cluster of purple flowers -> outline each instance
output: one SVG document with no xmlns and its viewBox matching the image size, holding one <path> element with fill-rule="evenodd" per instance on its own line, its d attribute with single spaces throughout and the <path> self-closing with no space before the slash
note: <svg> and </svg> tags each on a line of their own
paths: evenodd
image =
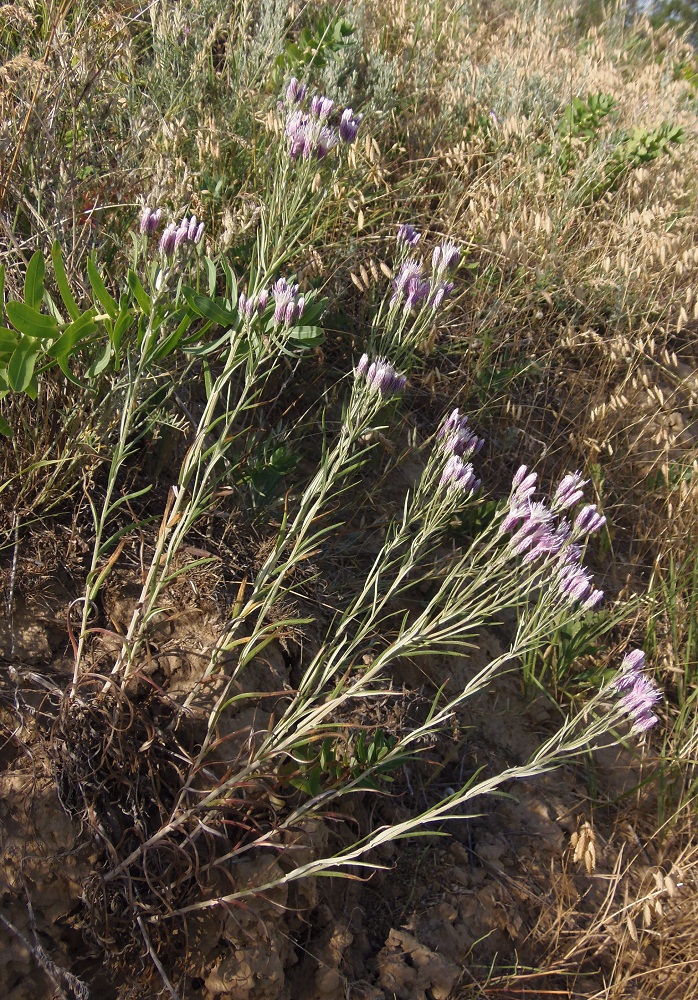
<svg viewBox="0 0 698 1000">
<path fill-rule="evenodd" d="M 266 309 L 269 299 L 269 293 L 267 289 L 264 289 L 256 296 L 247 297 L 244 292 L 241 292 L 238 299 L 238 310 L 241 315 L 250 320 L 256 315 L 262 315 Z"/>
<path fill-rule="evenodd" d="M 279 278 L 272 287 L 271 294 L 275 303 L 273 321 L 276 326 L 283 324 L 287 327 L 294 326 L 302 316 L 305 308 L 305 298 L 301 296 L 297 298 L 299 288 L 298 284 L 290 283 L 283 278 Z M 268 299 L 265 299 L 265 307 Z"/>
<path fill-rule="evenodd" d="M 369 389 L 379 393 L 386 398 L 397 394 L 403 390 L 407 380 L 405 375 L 398 374 L 393 366 L 384 357 L 377 357 L 371 361 L 365 352 L 360 359 L 355 372 L 357 381 L 365 381 Z"/>
<path fill-rule="evenodd" d="M 164 230 L 159 243 L 159 248 L 162 253 L 168 256 L 172 255 L 183 243 L 188 242 L 196 245 L 202 240 L 205 227 L 204 223 L 198 221 L 196 215 L 192 215 L 190 219 L 185 216 L 178 225 L 172 222 Z"/>
<path fill-rule="evenodd" d="M 443 241 L 434 250 L 432 256 L 432 279 L 423 277 L 423 263 L 414 258 L 408 258 L 402 262 L 397 275 L 393 280 L 394 290 L 390 305 L 394 306 L 404 299 L 404 307 L 407 312 L 426 300 L 435 312 L 454 289 L 454 283 L 446 278 L 459 261 L 460 252 L 454 244 L 448 241 Z M 420 241 L 421 234 L 409 224 L 403 224 L 398 229 L 397 240 L 398 244 L 413 247 Z"/>
<path fill-rule="evenodd" d="M 290 141 L 290 157 L 295 160 L 301 155 L 307 159 L 313 157 L 321 161 L 340 142 L 351 143 L 355 140 L 362 117 L 354 114 L 352 108 L 346 108 L 341 115 L 338 128 L 333 128 L 327 122 L 334 108 L 334 101 L 322 95 L 314 95 L 311 101 L 309 114 L 300 109 L 307 96 L 307 87 L 292 77 L 286 91 L 286 101 L 291 107 L 286 117 L 285 132 Z"/>
<path fill-rule="evenodd" d="M 638 734 L 645 732 L 654 726 L 659 720 L 652 710 L 662 697 L 661 692 L 653 680 L 643 673 L 645 662 L 645 655 L 642 650 L 636 649 L 624 656 L 620 670 L 610 685 L 618 693 L 624 693 L 619 703 L 621 708 L 628 713 L 632 720 L 633 731 Z"/>
<path fill-rule="evenodd" d="M 538 559 L 555 559 L 555 581 L 560 593 L 572 602 L 582 601 L 585 609 L 592 609 L 603 599 L 603 592 L 594 588 L 589 573 L 582 564 L 582 549 L 579 543 L 596 531 L 605 523 L 605 519 L 598 511 L 595 505 L 587 505 L 578 513 L 573 523 L 556 516 L 581 499 L 583 482 L 577 472 L 563 478 L 554 495 L 552 507 L 532 500 L 536 488 L 537 474 L 528 472 L 527 466 L 521 466 L 513 480 L 508 512 L 502 523 L 501 531 L 512 533 L 509 543 L 512 553 L 523 556 L 524 563 L 530 563 Z"/>
<path fill-rule="evenodd" d="M 470 428 L 467 416 L 461 414 L 457 407 L 451 413 L 441 426 L 437 434 L 437 438 L 445 452 L 449 455 L 454 455 L 460 458 L 468 458 L 478 453 L 484 445 L 484 438 L 478 438 Z"/>
<path fill-rule="evenodd" d="M 445 465 L 440 481 L 441 487 L 446 486 L 461 492 L 473 492 L 478 489 L 482 481 L 476 478 L 473 465 L 469 462 L 464 462 L 456 455 L 451 455 Z"/>
<path fill-rule="evenodd" d="M 161 221 L 163 213 L 160 208 L 154 211 L 149 208 L 146 204 L 143 209 L 141 214 L 139 227 L 142 234 L 151 235 L 156 231 Z"/>
<path fill-rule="evenodd" d="M 391 301 L 391 305 L 395 305 L 404 298 L 404 309 L 408 311 L 419 304 L 430 295 L 431 287 L 430 281 L 422 277 L 422 263 L 411 258 L 403 262 L 397 276 L 393 281 L 394 292 Z"/>
</svg>

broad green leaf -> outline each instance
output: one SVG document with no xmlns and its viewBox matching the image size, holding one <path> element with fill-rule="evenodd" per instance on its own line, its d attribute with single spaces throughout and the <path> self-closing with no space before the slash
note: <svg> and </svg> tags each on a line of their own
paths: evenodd
<svg viewBox="0 0 698 1000">
<path fill-rule="evenodd" d="M 81 312 L 72 294 L 65 270 L 60 247 L 59 241 L 55 240 L 52 245 L 51 254 L 55 278 L 58 289 L 64 304 L 69 315 L 72 320 L 76 320 L 80 317 Z"/>
<path fill-rule="evenodd" d="M 19 339 L 16 332 L 5 327 L 0 327 L 0 355 L 12 354 L 16 347 Z"/>
<path fill-rule="evenodd" d="M 208 319 L 222 326 L 231 327 L 237 320 L 237 314 L 226 309 L 208 297 L 199 294 L 189 287 L 183 287 L 183 294 L 185 299 L 195 313 L 203 318 Z"/>
<path fill-rule="evenodd" d="M 26 270 L 24 288 L 24 301 L 32 309 L 39 309 L 42 301 L 44 290 L 45 268 L 45 263 L 43 255 L 41 251 L 37 250 L 31 258 Z"/>
<path fill-rule="evenodd" d="M 113 319 L 117 316 L 118 310 L 117 303 L 107 290 L 101 277 L 92 259 L 88 257 L 87 268 L 88 278 L 91 286 L 96 297 L 106 313 Z"/>
<path fill-rule="evenodd" d="M 303 326 L 294 329 L 290 332 L 289 339 L 293 341 L 301 344 L 305 347 L 318 346 L 325 342 L 325 337 L 321 328 L 314 326 Z"/>
<path fill-rule="evenodd" d="M 128 270 L 127 283 L 138 305 L 144 314 L 150 315 L 152 304 L 150 299 L 136 274 L 133 270 Z"/>
<path fill-rule="evenodd" d="M 88 369 L 86 374 L 88 378 L 94 378 L 103 372 L 109 364 L 112 354 L 112 345 L 110 341 L 107 341 L 103 351 Z"/>
<path fill-rule="evenodd" d="M 152 355 L 151 361 L 156 361 L 169 355 L 179 343 L 191 324 L 194 318 L 192 314 L 187 311 L 175 330 L 158 345 Z"/>
<path fill-rule="evenodd" d="M 13 437 L 13 432 L 9 424 L 4 417 L 0 414 L 0 434 L 9 437 Z"/>
<path fill-rule="evenodd" d="M 70 370 L 68 366 L 68 355 L 62 355 L 57 358 L 57 362 L 61 370 L 67 379 L 73 384 L 82 388 L 89 388 L 86 383 L 84 383 L 77 379 Z"/>
<path fill-rule="evenodd" d="M 16 392 L 24 392 L 31 382 L 37 358 L 41 348 L 32 337 L 24 336 L 13 353 L 8 366 L 8 378 L 11 388 Z"/>
<path fill-rule="evenodd" d="M 51 345 L 47 352 L 52 357 L 57 359 L 68 357 L 80 342 L 86 339 L 96 332 L 98 327 L 93 318 L 94 310 L 92 309 L 85 313 L 67 327 L 63 333 L 55 343 Z"/>
<path fill-rule="evenodd" d="M 39 339 L 56 339 L 59 334 L 57 321 L 52 317 L 40 313 L 25 303 L 12 301 L 7 303 L 6 310 L 9 321 L 19 332 L 31 337 Z"/>
<path fill-rule="evenodd" d="M 4 298 L 5 273 L 4 266 L 0 264 L 0 323 L 4 321 L 4 307 L 5 303 Z"/>
</svg>

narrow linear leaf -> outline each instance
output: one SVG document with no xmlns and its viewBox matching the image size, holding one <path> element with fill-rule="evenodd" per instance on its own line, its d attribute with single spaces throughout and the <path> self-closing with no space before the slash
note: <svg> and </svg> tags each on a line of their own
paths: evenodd
<svg viewBox="0 0 698 1000">
<path fill-rule="evenodd" d="M 76 320 L 80 317 L 81 312 L 72 294 L 65 270 L 59 241 L 55 240 L 52 245 L 51 254 L 55 280 L 62 300 L 71 319 Z"/>
<path fill-rule="evenodd" d="M 0 434 L 1 434 L 7 437 L 12 437 L 13 433 L 12 429 L 6 419 L 0 414 Z"/>
<path fill-rule="evenodd" d="M 88 278 L 93 291 L 97 299 L 102 306 L 104 310 L 112 319 L 116 318 L 118 311 L 117 303 L 107 290 L 94 262 L 91 258 L 88 258 L 87 267 Z"/>
</svg>

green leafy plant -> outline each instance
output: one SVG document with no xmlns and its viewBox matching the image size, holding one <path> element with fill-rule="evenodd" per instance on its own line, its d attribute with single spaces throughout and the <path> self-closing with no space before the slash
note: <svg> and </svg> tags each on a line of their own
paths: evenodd
<svg viewBox="0 0 698 1000">
<path fill-rule="evenodd" d="M 301 77 L 307 77 L 312 69 L 324 69 L 328 61 L 334 59 L 340 52 L 354 33 L 355 29 L 343 18 L 339 16 L 327 17 L 322 15 L 312 27 L 308 26 L 303 28 L 296 39 L 287 43 L 284 52 L 276 58 L 272 78 L 272 86 L 277 89 L 286 75 L 291 74 Z"/>
</svg>

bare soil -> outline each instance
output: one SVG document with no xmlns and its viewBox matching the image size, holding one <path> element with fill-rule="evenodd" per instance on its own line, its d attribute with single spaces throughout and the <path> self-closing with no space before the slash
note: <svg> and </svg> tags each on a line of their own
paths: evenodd
<svg viewBox="0 0 698 1000">
<path fill-rule="evenodd" d="M 162 821 L 178 780 L 176 745 L 186 752 L 198 737 L 195 723 L 173 735 L 174 709 L 198 679 L 224 619 L 219 606 L 183 596 L 157 636 L 126 708 L 119 705 L 120 732 L 106 740 L 102 722 L 115 719 L 116 706 L 101 702 L 96 681 L 87 708 L 66 718 L 64 695 L 73 667 L 69 635 L 70 587 L 58 578 L 16 600 L 12 617 L 0 623 L 5 645 L 1 705 L 4 740 L 0 752 L 0 995 L 10 1000 L 81 996 L 131 998 L 166 996 L 225 1000 L 437 1000 L 473 994 L 489 978 L 486 996 L 520 996 L 506 989 L 506 969 L 543 968 L 543 975 L 530 977 L 527 996 L 547 995 L 553 987 L 579 997 L 593 994 L 614 960 L 614 940 L 629 933 L 625 910 L 604 923 L 605 948 L 595 934 L 564 963 L 546 961 L 553 941 L 563 955 L 565 937 L 576 940 L 602 907 L 610 880 L 622 881 L 624 858 L 644 854 L 632 877 L 669 868 L 670 842 L 657 849 L 642 844 L 617 804 L 628 793 L 635 813 L 645 791 L 637 790 L 652 762 L 635 760 L 629 752 L 599 754 L 585 766 L 567 766 L 536 781 L 512 785 L 505 796 L 478 799 L 479 815 L 447 821 L 433 837 L 394 842 L 376 852 L 374 873 L 359 879 L 319 879 L 283 886 L 239 907 L 215 907 L 186 922 L 136 925 L 120 894 L 102 883 L 103 872 Z M 293 864 L 339 848 L 360 830 L 397 820 L 436 801 L 480 768 L 494 772 L 525 761 L 559 722 L 559 709 L 544 699 L 525 698 L 518 675 L 499 676 L 427 753 L 427 764 L 409 764 L 383 794 L 362 793 L 342 813 L 311 821 L 296 833 Z M 441 684 L 460 686 L 500 649 L 500 635 L 487 631 L 471 657 L 400 665 L 393 679 L 395 693 L 381 724 L 417 716 Z M 295 682 L 300 646 L 271 646 L 247 674 L 245 686 L 260 696 L 222 720 L 223 732 L 249 740 L 268 726 L 276 697 Z M 235 884 L 253 885 L 285 870 L 285 855 L 256 852 L 234 869 Z M 124 576 L 111 586 L 102 611 L 118 636 L 127 622 L 137 588 Z M 153 874 L 152 893 L 172 880 L 180 901 L 195 898 L 197 881 L 176 866 Z M 107 661 L 115 639 L 104 634 L 95 653 L 95 669 Z M 651 961 L 652 939 L 636 935 L 636 960 Z M 246 816 L 249 823 L 264 823 L 264 802 Z"/>
</svg>

